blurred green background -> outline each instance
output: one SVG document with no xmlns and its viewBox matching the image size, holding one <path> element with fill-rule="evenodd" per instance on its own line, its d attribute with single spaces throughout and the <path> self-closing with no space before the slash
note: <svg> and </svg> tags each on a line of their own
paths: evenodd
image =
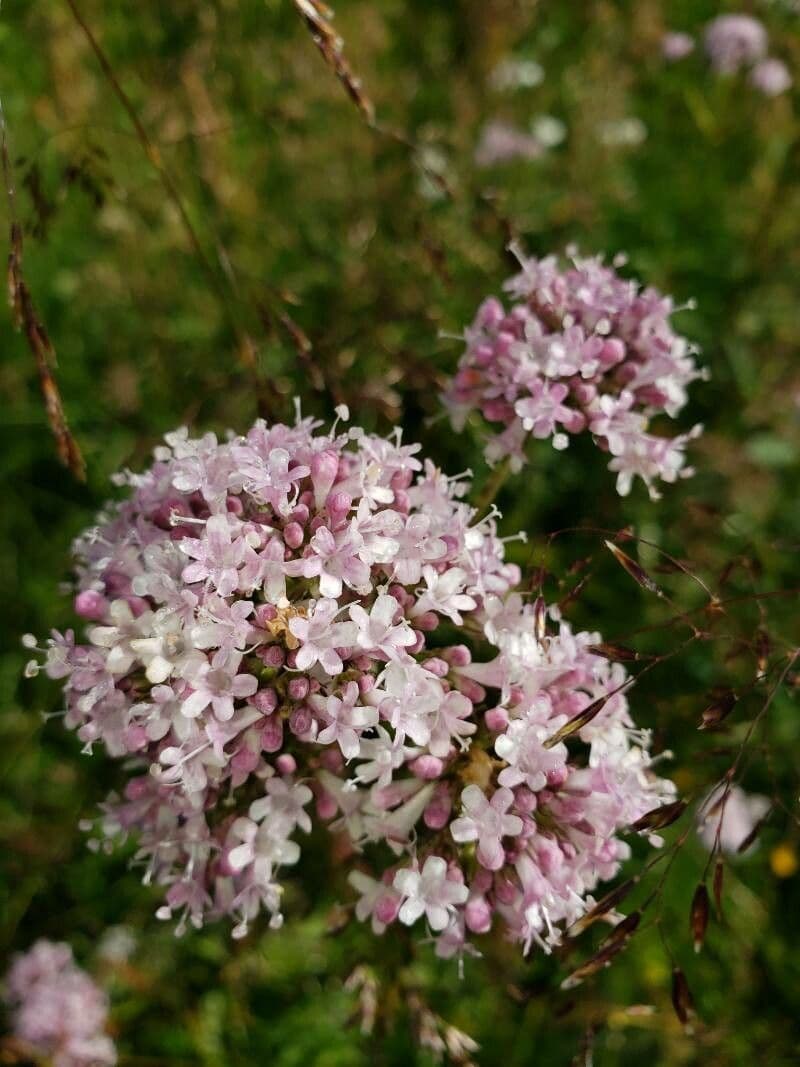
<svg viewBox="0 0 800 1067">
<path fill-rule="evenodd" d="M 652 505 L 641 485 L 621 501 L 599 450 L 579 441 L 565 453 L 534 447 L 531 465 L 499 492 L 505 533 L 526 529 L 530 544 L 510 547 L 520 562 L 548 568 L 545 592 L 578 624 L 652 654 L 670 656 L 690 634 L 670 606 L 641 590 L 606 552 L 596 528 L 546 539 L 563 527 L 630 528 L 680 559 L 728 604 L 722 613 L 693 615 L 702 635 L 647 674 L 631 700 L 637 717 L 674 756 L 669 769 L 687 798 L 697 800 L 728 768 L 798 640 L 796 559 L 800 534 L 800 126 L 797 90 L 767 100 L 738 77 L 714 77 L 699 53 L 670 66 L 660 56 L 665 29 L 697 31 L 726 5 L 698 0 L 339 0 L 335 21 L 349 61 L 375 106 L 379 128 L 371 129 L 327 68 L 290 0 L 147 0 L 127 6 L 75 0 L 158 152 L 148 156 L 66 2 L 5 0 L 0 17 L 0 84 L 25 250 L 24 273 L 57 351 L 56 378 L 89 474 L 81 486 L 57 462 L 30 351 L 3 310 L 0 374 L 0 600 L 3 604 L 0 673 L 0 958 L 42 936 L 70 940 L 80 960 L 107 981 L 123 1065 L 428 1065 L 438 1058 L 419 1041 L 428 1010 L 473 1037 L 480 1065 L 635 1065 L 800 1063 L 800 954 L 796 951 L 799 731 L 793 672 L 757 725 L 741 767 L 745 788 L 772 796 L 775 806 L 754 851 L 725 864 L 725 922 L 713 920 L 702 954 L 692 953 L 687 911 L 707 856 L 691 831 L 642 929 L 612 968 L 567 994 L 558 982 L 598 941 L 593 931 L 561 959 L 489 943 L 460 980 L 455 965 L 434 960 L 429 946 L 343 924 L 349 895 L 324 834 L 292 878 L 286 929 L 233 943 L 222 925 L 178 940 L 152 917 L 157 898 L 127 868 L 128 855 L 91 855 L 77 825 L 118 781 L 117 769 L 40 714 L 59 709 L 57 687 L 43 679 L 23 682 L 20 634 L 68 624 L 69 544 L 110 492 L 109 475 L 121 466 L 141 467 L 160 434 L 176 426 L 244 430 L 257 414 L 289 418 L 294 394 L 320 416 L 346 400 L 357 423 L 384 431 L 399 422 L 450 473 L 472 466 L 479 486 L 487 479 L 477 426 L 456 438 L 438 415 L 437 393 L 460 356 L 458 334 L 514 267 L 505 247 L 511 232 L 539 255 L 576 241 L 584 252 L 628 253 L 632 273 L 698 308 L 678 315 L 679 327 L 700 344 L 712 380 L 694 385 L 684 425 L 703 420 L 707 432 L 691 452 L 698 473 Z M 541 158 L 479 167 L 474 156 L 487 122 L 551 133 Z M 776 0 L 741 5 L 767 22 L 772 47 L 800 80 L 800 12 Z M 703 609 L 703 590 L 644 544 L 638 557 L 681 610 Z M 767 673 L 719 732 L 698 734 L 697 724 L 714 686 L 749 686 L 759 669 Z M 684 969 L 698 1009 L 691 1034 L 680 1025 L 669 1002 L 673 962 Z M 362 1033 L 362 1014 L 375 983 L 378 1011 L 372 1034 Z M 200 247 L 195 249 L 162 175 L 173 183 Z M 631 874 L 648 850 L 636 842 Z"/>
</svg>

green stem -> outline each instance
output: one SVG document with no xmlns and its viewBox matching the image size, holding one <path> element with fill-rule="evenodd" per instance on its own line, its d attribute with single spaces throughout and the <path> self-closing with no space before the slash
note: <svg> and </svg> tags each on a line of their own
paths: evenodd
<svg viewBox="0 0 800 1067">
<path fill-rule="evenodd" d="M 494 468 L 485 483 L 477 500 L 476 507 L 478 512 L 482 512 L 492 505 L 511 473 L 511 461 L 507 458 Z"/>
</svg>

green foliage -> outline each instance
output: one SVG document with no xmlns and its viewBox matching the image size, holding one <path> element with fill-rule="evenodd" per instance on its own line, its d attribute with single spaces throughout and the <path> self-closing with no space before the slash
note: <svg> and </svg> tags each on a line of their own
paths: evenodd
<svg viewBox="0 0 800 1067">
<path fill-rule="evenodd" d="M 679 849 L 656 905 L 615 965 L 568 994 L 557 984 L 600 940 L 594 929 L 558 959 L 488 943 L 460 982 L 455 964 L 436 961 L 428 945 L 338 922 L 349 893 L 324 835 L 294 877 L 286 929 L 233 943 L 221 926 L 176 939 L 153 918 L 155 898 L 127 868 L 127 856 L 89 854 L 77 825 L 116 783 L 115 767 L 38 713 L 59 710 L 55 684 L 23 680 L 19 634 L 68 625 L 71 609 L 57 588 L 69 573 L 69 542 L 107 496 L 113 470 L 143 465 L 160 434 L 184 422 L 200 428 L 246 427 L 258 413 L 288 418 L 295 393 L 320 415 L 345 400 L 360 424 L 385 429 L 397 422 L 451 473 L 470 465 L 485 484 L 478 427 L 457 438 L 437 416 L 437 392 L 459 358 L 457 334 L 513 267 L 505 249 L 509 226 L 537 254 L 577 241 L 585 252 L 628 252 L 632 272 L 698 308 L 681 314 L 681 328 L 701 344 L 712 381 L 695 385 L 685 425 L 701 419 L 708 430 L 692 452 L 697 475 L 652 504 L 641 487 L 620 501 L 599 451 L 583 441 L 559 455 L 541 443 L 524 474 L 506 481 L 498 498 L 506 533 L 526 529 L 530 544 L 509 546 L 518 561 L 548 569 L 545 590 L 579 624 L 661 660 L 632 695 L 637 717 L 675 755 L 672 772 L 686 798 L 697 800 L 730 767 L 798 638 L 796 556 L 800 525 L 800 317 L 800 129 L 796 92 L 768 101 L 739 78 L 715 78 L 698 55 L 666 67 L 658 43 L 666 26 L 696 32 L 720 7 L 708 0 L 595 0 L 525 3 L 515 0 L 340 0 L 336 22 L 350 62 L 375 104 L 379 127 L 370 129 L 325 65 L 290 0 L 120 5 L 81 0 L 79 6 L 158 153 L 154 166 L 66 4 L 5 0 L 0 23 L 0 84 L 25 243 L 24 274 L 58 353 L 57 377 L 70 425 L 88 463 L 88 484 L 79 485 L 58 465 L 30 352 L 3 312 L 0 549 L 0 767 L 0 947 L 5 954 L 43 936 L 65 939 L 111 986 L 122 1064 L 344 1066 L 434 1062 L 416 1038 L 421 1004 L 479 1041 L 481 1065 L 586 1064 L 665 1064 L 797 1063 L 800 970 L 790 928 L 800 903 L 796 766 L 800 739 L 792 673 L 759 723 L 739 767 L 746 787 L 778 798 L 757 849 L 725 866 L 724 922 L 713 919 L 701 956 L 691 953 L 688 907 L 707 858 L 692 832 Z M 568 136 L 541 159 L 477 170 L 472 157 L 484 121 L 499 118 L 523 126 L 545 113 L 563 121 Z M 642 591 L 602 547 L 603 536 L 625 527 L 687 563 L 688 576 L 643 543 L 638 558 L 669 594 L 671 604 Z M 800 73 L 798 17 L 785 5 L 763 3 L 774 49 Z M 491 72 L 506 57 L 537 60 L 547 73 L 541 86 L 513 90 L 492 88 Z M 696 732 L 711 689 L 724 684 L 746 694 L 720 732 Z M 685 1033 L 670 1008 L 671 953 L 686 973 L 698 1007 L 693 1033 Z M 344 979 L 362 965 L 377 983 L 378 1015 L 371 1033 L 361 1033 L 364 996 Z M 634 146 L 604 144 L 601 129 L 626 117 L 639 119 L 647 136 Z M 727 604 L 717 612 L 694 574 Z M 651 853 L 634 842 L 633 874 Z M 689 815 L 665 835 L 674 842 L 689 824 Z"/>
</svg>

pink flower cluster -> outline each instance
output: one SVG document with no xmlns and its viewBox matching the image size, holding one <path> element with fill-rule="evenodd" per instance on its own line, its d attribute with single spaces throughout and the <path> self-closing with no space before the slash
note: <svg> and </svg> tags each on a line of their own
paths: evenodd
<svg viewBox="0 0 800 1067">
<path fill-rule="evenodd" d="M 481 167 L 489 167 L 518 160 L 536 160 L 545 154 L 545 147 L 538 138 L 503 121 L 495 120 L 484 125 L 475 153 L 475 163 Z"/>
<path fill-rule="evenodd" d="M 768 37 L 766 28 L 758 19 L 746 14 L 725 14 L 714 19 L 706 26 L 703 37 L 705 51 L 712 68 L 718 74 L 732 75 L 749 69 L 749 81 L 753 87 L 766 96 L 777 96 L 787 91 L 792 85 L 791 72 L 782 60 L 768 56 Z M 662 39 L 662 54 L 667 61 L 676 62 L 690 54 L 695 48 L 694 39 L 688 34 L 680 32 L 667 32 Z"/>
<path fill-rule="evenodd" d="M 75 964 L 71 949 L 67 944 L 39 940 L 28 952 L 15 958 L 6 977 L 4 997 L 9 1006 L 14 1036 L 36 1055 L 47 1057 L 54 1067 L 109 1067 L 118 1061 L 113 1043 L 105 1032 L 108 1010 L 107 998 L 90 977 Z"/>
<path fill-rule="evenodd" d="M 349 879 L 359 894 L 355 914 L 379 932 L 394 921 L 410 925 L 424 917 L 442 955 L 463 953 L 468 935 L 501 923 L 516 940 L 548 947 L 558 940 L 558 924 L 576 920 L 597 882 L 612 876 L 629 851 L 617 833 L 672 795 L 672 786 L 651 773 L 648 734 L 633 728 L 624 694 L 625 671 L 592 651 L 599 634 L 573 633 L 557 612 L 514 591 L 520 569 L 505 560 L 493 513 L 481 519 L 465 501 L 466 479 L 446 477 L 402 440 L 331 428 L 298 416 L 295 426 L 256 424 L 245 437 L 191 439 L 184 430 L 169 434 L 147 473 L 122 476 L 133 492 L 78 540 L 79 584 L 75 609 L 90 622 L 85 645 L 55 633 L 46 652 L 46 673 L 65 682 L 66 720 L 89 749 L 99 741 L 131 771 L 122 796 L 108 798 L 99 826 L 105 839 L 134 832 L 146 880 L 164 888 L 160 918 L 177 917 L 177 930 L 228 914 L 239 937 L 262 910 L 274 927 L 282 923 L 280 875 L 300 857 L 300 843 L 315 816 L 348 838 L 355 861 Z M 570 721 L 604 696 L 605 706 L 566 742 Z"/>
<path fill-rule="evenodd" d="M 759 20 L 749 15 L 732 13 L 721 15 L 709 22 L 704 33 L 704 45 L 712 66 L 718 73 L 733 73 L 764 58 L 768 47 L 768 38 L 766 28 Z"/>
<path fill-rule="evenodd" d="M 470 412 L 479 411 L 486 421 L 503 427 L 487 441 L 486 458 L 491 463 L 508 456 L 515 471 L 524 464 L 527 438 L 551 439 L 555 449 L 567 448 L 570 434 L 590 431 L 599 447 L 611 455 L 610 470 L 617 473 L 617 492 L 628 494 L 634 477 L 641 476 L 655 500 L 658 496 L 654 481 L 674 482 L 693 473 L 684 465 L 686 444 L 701 432 L 701 426 L 669 438 L 649 433 L 650 418 L 659 413 L 675 418 L 687 401 L 686 386 L 703 375 L 696 367 L 691 344 L 672 330 L 670 319 L 675 307 L 670 298 L 623 278 L 599 257 L 581 257 L 571 248 L 563 265 L 554 255 L 541 259 L 519 256 L 522 271 L 504 285 L 513 303 L 508 312 L 495 297 L 484 301 L 466 335 L 467 347 L 444 398 L 456 430 L 462 428 Z"/>
</svg>

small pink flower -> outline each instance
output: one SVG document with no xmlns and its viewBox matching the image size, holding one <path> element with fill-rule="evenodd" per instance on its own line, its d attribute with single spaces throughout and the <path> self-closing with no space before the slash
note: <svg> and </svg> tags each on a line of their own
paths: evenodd
<svg viewBox="0 0 800 1067">
<path fill-rule="evenodd" d="M 413 868 L 398 871 L 394 877 L 393 886 L 402 895 L 403 903 L 399 912 L 399 920 L 406 925 L 413 925 L 423 914 L 433 931 L 444 930 L 455 907 L 464 903 L 469 895 L 468 888 L 463 883 L 449 880 L 447 862 L 440 857 L 432 855 L 427 858 L 421 871 Z"/>
<path fill-rule="evenodd" d="M 515 836 L 522 832 L 523 823 L 520 817 L 508 812 L 514 801 L 514 795 L 510 789 L 503 788 L 497 789 L 489 801 L 477 785 L 471 784 L 462 792 L 461 799 L 464 814 L 452 823 L 450 829 L 454 840 L 459 843 L 477 841 L 477 859 L 488 870 L 499 870 L 503 865 L 505 855 L 502 843 L 503 836 Z"/>
</svg>

